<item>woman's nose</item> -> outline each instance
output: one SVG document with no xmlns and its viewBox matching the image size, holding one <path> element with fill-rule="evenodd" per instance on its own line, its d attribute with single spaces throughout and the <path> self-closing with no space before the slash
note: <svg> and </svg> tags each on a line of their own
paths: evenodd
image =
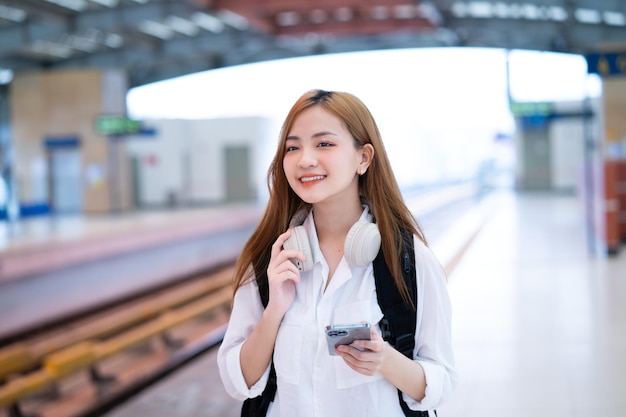
<svg viewBox="0 0 626 417">
<path fill-rule="evenodd" d="M 314 150 L 303 148 L 298 161 L 299 166 L 304 168 L 314 166 L 318 165 L 317 164 L 317 159 Z"/>
</svg>

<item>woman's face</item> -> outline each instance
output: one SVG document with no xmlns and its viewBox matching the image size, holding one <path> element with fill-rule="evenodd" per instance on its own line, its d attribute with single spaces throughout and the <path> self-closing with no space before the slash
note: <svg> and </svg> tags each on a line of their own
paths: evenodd
<svg viewBox="0 0 626 417">
<path fill-rule="evenodd" d="M 369 160 L 366 150 L 355 148 L 354 139 L 339 118 L 328 112 L 319 106 L 314 106 L 305 110 L 297 116 L 291 129 L 288 133 L 285 143 L 285 155 L 283 161 L 283 168 L 290 186 L 299 197 L 307 203 L 313 204 L 333 200 L 358 197 L 358 176 L 357 171 L 360 167 L 367 168 Z"/>
</svg>

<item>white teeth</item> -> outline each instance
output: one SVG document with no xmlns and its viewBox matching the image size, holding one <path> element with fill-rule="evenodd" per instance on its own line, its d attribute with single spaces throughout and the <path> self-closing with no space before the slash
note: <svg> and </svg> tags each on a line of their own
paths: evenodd
<svg viewBox="0 0 626 417">
<path fill-rule="evenodd" d="M 302 183 L 303 182 L 308 182 L 313 181 L 320 180 L 325 178 L 325 176 L 319 175 L 320 176 L 307 177 L 303 177 L 300 179 Z"/>
</svg>

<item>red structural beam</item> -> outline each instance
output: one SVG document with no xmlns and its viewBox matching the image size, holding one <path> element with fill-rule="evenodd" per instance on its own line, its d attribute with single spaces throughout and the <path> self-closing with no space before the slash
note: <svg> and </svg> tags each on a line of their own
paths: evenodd
<svg viewBox="0 0 626 417">
<path fill-rule="evenodd" d="M 385 0 L 365 1 L 343 0 L 291 0 L 196 0 L 213 11 L 229 10 L 246 18 L 251 26 L 264 33 L 275 35 L 304 35 L 311 32 L 341 36 L 362 35 L 373 35 L 404 30 L 429 31 L 438 28 L 438 22 L 433 17 L 433 7 L 408 0 Z"/>
</svg>

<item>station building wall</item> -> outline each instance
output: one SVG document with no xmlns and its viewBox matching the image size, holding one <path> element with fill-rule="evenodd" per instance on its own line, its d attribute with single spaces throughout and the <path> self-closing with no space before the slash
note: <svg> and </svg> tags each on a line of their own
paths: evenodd
<svg viewBox="0 0 626 417">
<path fill-rule="evenodd" d="M 127 140 L 128 153 L 131 163 L 135 205 L 140 208 L 218 204 L 236 201 L 261 201 L 267 197 L 266 173 L 277 142 L 278 132 L 272 120 L 264 117 L 234 117 L 229 118 L 197 120 L 173 119 L 144 120 L 144 124 L 155 131 L 154 136 L 129 136 Z"/>
<path fill-rule="evenodd" d="M 11 84 L 11 122 L 13 134 L 14 168 L 19 203 L 22 207 L 34 206 L 63 208 L 73 212 L 100 213 L 126 209 L 130 207 L 130 190 L 128 186 L 124 143 L 112 144 L 108 138 L 97 133 L 95 127 L 95 119 L 102 114 L 126 115 L 125 99 L 127 88 L 126 76 L 123 71 L 112 69 L 79 69 L 72 70 L 46 71 L 16 74 Z"/>
<path fill-rule="evenodd" d="M 524 190 L 539 190 L 577 193 L 583 185 L 582 181 L 585 159 L 584 149 L 586 140 L 600 141 L 603 108 L 601 100 L 594 99 L 586 104 L 580 101 L 570 102 L 557 102 L 551 103 L 552 112 L 558 117 L 548 117 L 544 120 L 540 120 L 536 125 L 530 125 L 519 118 L 516 122 L 515 146 L 516 164 L 515 168 L 516 188 Z M 582 115 L 589 109 L 593 117 L 587 118 Z M 590 138 L 585 137 L 590 134 Z"/>
</svg>

